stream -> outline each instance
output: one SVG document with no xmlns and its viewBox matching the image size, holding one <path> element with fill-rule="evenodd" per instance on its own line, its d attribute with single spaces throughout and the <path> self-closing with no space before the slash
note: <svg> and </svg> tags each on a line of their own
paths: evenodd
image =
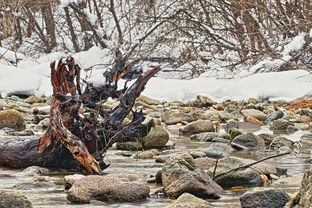
<svg viewBox="0 0 312 208">
<path fill-rule="evenodd" d="M 173 200 L 155 196 L 139 203 L 119 203 L 109 204 L 98 201 L 93 201 L 89 204 L 71 204 L 66 198 L 66 194 L 64 190 L 64 185 L 63 176 L 71 173 L 59 171 L 52 172 L 42 177 L 47 183 L 53 185 L 29 187 L 27 186 L 21 186 L 21 184 L 30 183 L 34 180 L 34 176 L 29 176 L 22 174 L 22 170 L 0 167 L 0 189 L 16 190 L 26 195 L 35 208 L 71 208 L 116 207 L 124 208 L 133 207 L 163 207 L 171 204 Z M 157 171 L 161 169 L 162 163 L 155 163 L 154 159 L 136 159 L 121 155 L 122 151 L 116 150 L 109 150 L 107 153 L 111 166 L 104 171 L 107 173 L 130 173 L 142 175 L 148 178 L 151 175 L 155 175 Z M 276 167 L 287 168 L 287 175 L 292 176 L 301 173 L 312 167 L 312 163 L 305 163 L 304 160 L 311 159 L 312 151 L 312 136 L 300 140 L 301 148 L 300 152 L 294 153 L 278 158 L 267 160 L 266 163 Z M 220 200 L 210 200 L 211 207 L 235 208 L 240 207 L 239 197 L 248 190 L 255 189 L 252 187 L 234 187 L 224 191 Z M 179 136 L 177 130 L 169 127 L 171 141 L 175 144 L 175 148 L 181 151 L 198 150 L 208 147 L 209 143 L 197 142 L 190 141 L 188 136 Z M 261 155 L 250 152 L 243 151 L 230 154 L 234 156 L 257 160 L 262 158 L 266 155 Z M 290 194 L 299 190 L 299 185 L 288 186 L 276 185 L 271 184 L 263 188 L 281 188 Z M 286 137 L 298 142 L 303 134 L 312 134 L 308 131 L 299 131 Z M 258 134 L 271 132 L 266 125 L 259 130 L 253 133 Z M 162 186 L 153 183 L 149 183 L 152 192 Z M 17 185 L 23 188 L 13 188 Z"/>
</svg>

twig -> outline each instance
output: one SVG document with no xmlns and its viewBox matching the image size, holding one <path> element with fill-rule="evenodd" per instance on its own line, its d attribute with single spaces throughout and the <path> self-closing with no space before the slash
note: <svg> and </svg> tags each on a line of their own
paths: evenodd
<svg viewBox="0 0 312 208">
<path fill-rule="evenodd" d="M 251 166 L 267 160 L 270 159 L 286 155 L 290 154 L 290 152 L 285 152 L 287 153 L 284 153 L 272 156 L 267 157 L 257 161 L 253 162 L 249 164 L 245 165 L 235 168 L 223 173 L 217 175 L 213 178 L 215 179 L 224 175 L 228 174 L 228 173 L 236 171 L 243 168 L 247 168 Z"/>
<path fill-rule="evenodd" d="M 217 158 L 216 161 L 213 173 L 212 177 L 214 180 L 216 171 L 218 165 L 218 161 L 221 157 L 223 153 L 220 153 Z"/>
</svg>

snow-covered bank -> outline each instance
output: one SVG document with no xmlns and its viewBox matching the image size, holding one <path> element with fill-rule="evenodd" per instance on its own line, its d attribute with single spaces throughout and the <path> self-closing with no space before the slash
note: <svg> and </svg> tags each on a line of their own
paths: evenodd
<svg viewBox="0 0 312 208">
<path fill-rule="evenodd" d="M 157 78 L 153 78 L 148 84 L 143 94 L 160 100 L 172 101 L 175 100 L 189 100 L 194 98 L 198 95 L 205 95 L 217 101 L 221 101 L 229 99 L 234 100 L 245 100 L 251 97 L 258 98 L 268 98 L 271 100 L 280 100 L 289 101 L 306 95 L 310 95 L 312 90 L 311 87 L 311 82 L 306 82 L 297 78 L 304 75 L 311 76 L 308 72 L 301 70 L 296 71 L 277 72 L 257 74 L 241 79 L 231 80 L 208 78 L 199 78 L 191 80 L 174 80 Z"/>
<path fill-rule="evenodd" d="M 241 79 L 234 79 L 230 80 L 226 79 L 206 78 L 203 77 L 190 80 L 183 80 L 165 79 L 156 77 L 151 79 L 143 93 L 145 95 L 163 101 L 186 100 L 190 100 L 194 98 L 198 95 L 205 95 L 217 101 L 221 101 L 229 99 L 234 100 L 245 100 L 251 97 L 260 98 L 268 98 L 271 100 L 280 100 L 289 101 L 303 96 L 312 94 L 311 83 L 297 78 L 304 76 L 312 76 L 307 72 L 300 69 L 295 71 L 277 72 L 257 74 Z M 48 63 L 43 63 L 23 69 L 0 64 L 0 92 L 2 97 L 14 94 L 19 94 L 45 96 L 50 96 L 52 92 L 51 83 L 50 85 Z M 102 79 L 101 72 L 103 71 L 98 69 L 93 72 L 89 80 L 100 84 Z M 82 71 L 84 78 L 87 72 Z"/>
</svg>

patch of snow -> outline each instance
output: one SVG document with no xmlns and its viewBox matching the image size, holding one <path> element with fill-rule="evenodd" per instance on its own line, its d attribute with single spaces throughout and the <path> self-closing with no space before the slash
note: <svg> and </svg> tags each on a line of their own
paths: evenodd
<svg viewBox="0 0 312 208">
<path fill-rule="evenodd" d="M 294 38 L 293 39 L 290 43 L 286 45 L 282 54 L 284 56 L 290 55 L 293 52 L 300 51 L 298 50 L 302 49 L 306 42 L 305 40 L 305 36 L 307 35 L 306 33 L 302 33 L 298 35 Z"/>
</svg>

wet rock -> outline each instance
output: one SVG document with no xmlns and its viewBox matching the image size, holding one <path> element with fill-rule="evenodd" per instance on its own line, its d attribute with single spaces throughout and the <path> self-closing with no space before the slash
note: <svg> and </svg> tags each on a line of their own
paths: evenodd
<svg viewBox="0 0 312 208">
<path fill-rule="evenodd" d="M 188 133 L 195 134 L 205 132 L 214 132 L 215 130 L 213 125 L 211 121 L 207 120 L 200 120 L 192 122 L 191 123 L 179 129 L 180 132 L 183 133 Z"/>
<path fill-rule="evenodd" d="M 198 158 L 206 157 L 206 153 L 205 153 L 201 151 L 192 151 L 188 153 L 195 159 Z"/>
<path fill-rule="evenodd" d="M 304 174 L 302 173 L 294 176 L 281 178 L 277 179 L 279 180 L 274 181 L 272 185 L 277 186 L 294 187 L 299 187 L 301 184 L 301 180 L 302 182 L 303 176 Z"/>
<path fill-rule="evenodd" d="M 294 142 L 291 140 L 285 137 L 280 136 L 275 138 L 274 138 L 270 145 L 271 148 L 277 149 L 282 147 L 285 146 L 290 147 L 288 148 L 293 149 L 294 147 Z"/>
<path fill-rule="evenodd" d="M 118 150 L 135 151 L 142 150 L 143 148 L 142 143 L 140 142 L 118 142 L 117 141 L 116 146 Z"/>
<path fill-rule="evenodd" d="M 229 155 L 233 150 L 233 148 L 227 144 L 221 143 L 211 143 L 209 147 L 203 150 L 203 152 L 208 156 L 206 157 L 215 158 L 221 158 L 229 156 Z"/>
<path fill-rule="evenodd" d="M 72 186 L 67 193 L 67 199 L 72 202 L 79 203 L 89 203 L 91 199 L 93 199 L 108 202 L 118 201 L 121 202 L 135 202 L 143 200 L 147 198 L 150 190 L 148 186 L 138 183 L 123 182 L 113 177 L 107 176 L 90 175 L 83 178 L 75 182 Z"/>
<path fill-rule="evenodd" d="M 25 123 L 23 117 L 21 113 L 15 110 L 3 110 L 1 111 L 0 112 L 0 128 L 7 127 L 19 129 L 23 129 L 25 127 Z"/>
<path fill-rule="evenodd" d="M 229 130 L 229 134 L 230 140 L 232 140 L 236 137 L 240 135 L 244 134 L 244 131 L 243 131 L 239 129 L 233 128 Z"/>
<path fill-rule="evenodd" d="M 37 177 L 41 175 L 46 175 L 50 172 L 52 171 L 50 169 L 37 166 L 31 166 L 29 167 L 28 167 L 21 172 L 16 175 L 21 176 L 30 176 Z"/>
<path fill-rule="evenodd" d="M 224 130 L 228 133 L 229 133 L 231 129 L 236 128 L 234 129 L 238 129 L 238 122 L 231 120 L 228 122 L 227 122 L 224 128 Z"/>
<path fill-rule="evenodd" d="M 25 196 L 18 192 L 9 191 L 5 190 L 0 190 L 0 207 L 3 208 L 31 208 L 33 207 L 31 203 Z"/>
<path fill-rule="evenodd" d="M 197 117 L 204 120 L 219 121 L 220 121 L 219 112 L 215 110 L 208 110 L 206 111 L 197 113 L 200 114 Z"/>
<path fill-rule="evenodd" d="M 180 195 L 174 203 L 177 204 L 187 203 L 191 203 L 196 206 L 199 205 L 203 207 L 207 207 L 209 204 L 208 202 L 189 193 L 185 193 L 181 195 Z"/>
<path fill-rule="evenodd" d="M 260 126 L 264 125 L 262 122 L 255 118 L 250 116 L 249 115 L 246 119 L 246 121 L 254 124 Z"/>
<path fill-rule="evenodd" d="M 284 114 L 281 110 L 279 110 L 270 114 L 266 117 L 265 122 L 268 123 L 278 119 L 283 118 Z"/>
<path fill-rule="evenodd" d="M 296 127 L 293 125 L 289 125 L 286 130 L 286 131 L 288 134 L 293 133 L 300 130 L 300 129 Z"/>
<path fill-rule="evenodd" d="M 199 95 L 195 98 L 197 99 L 191 102 L 192 107 L 193 106 L 198 107 L 209 107 L 213 105 L 214 103 L 214 101 L 207 97 L 205 96 Z"/>
<path fill-rule="evenodd" d="M 252 133 L 246 133 L 248 134 L 243 134 L 235 137 L 232 141 L 231 144 L 233 148 L 240 150 L 250 150 L 263 149 L 265 148 L 265 144 L 264 140 L 260 137 L 255 135 Z"/>
<path fill-rule="evenodd" d="M 280 189 L 267 189 L 269 190 L 249 191 L 245 193 L 240 197 L 240 201 L 242 208 L 283 208 L 285 205 L 290 199 L 290 197 L 284 190 Z"/>
<path fill-rule="evenodd" d="M 262 134 L 257 135 L 262 138 L 264 140 L 265 144 L 265 145 L 269 146 L 272 142 L 274 138 L 274 136 L 270 134 L 264 133 Z"/>
<path fill-rule="evenodd" d="M 48 100 L 46 98 L 34 96 L 30 96 L 24 100 L 24 102 L 29 104 L 38 103 L 44 103 Z"/>
<path fill-rule="evenodd" d="M 178 153 L 173 155 L 168 159 L 163 167 L 162 172 L 162 181 L 165 193 L 169 196 L 173 197 L 177 197 L 186 192 L 190 193 L 202 198 L 219 198 L 222 191 L 223 191 L 221 187 L 214 182 L 205 171 L 198 166 L 197 165 L 192 157 L 187 153 Z"/>
<path fill-rule="evenodd" d="M 192 115 L 182 112 L 166 112 L 162 114 L 162 120 L 166 125 L 170 125 L 179 123 L 184 122 L 191 122 L 195 120 L 195 119 Z"/>
<path fill-rule="evenodd" d="M 216 137 L 217 138 L 213 138 L 211 142 L 218 143 L 227 143 L 230 141 L 227 139 Z"/>
<path fill-rule="evenodd" d="M 244 186 L 261 186 L 265 183 L 263 176 L 271 174 L 277 174 L 276 168 L 270 166 L 265 164 L 257 164 L 252 166 L 252 168 L 240 169 L 218 177 L 214 179 L 219 185 L 223 187 Z M 254 160 L 245 159 L 234 157 L 226 157 L 228 158 L 223 158 L 218 161 L 218 165 L 216 171 L 216 176 L 229 170 L 255 162 Z M 209 158 L 199 158 L 195 159 L 196 163 L 205 170 L 207 171 L 210 176 L 212 176 L 214 171 L 215 163 L 215 159 Z"/>
<path fill-rule="evenodd" d="M 302 130 L 307 130 L 311 128 L 309 127 L 311 127 L 309 123 L 294 123 L 294 126 L 299 129 Z"/>
<path fill-rule="evenodd" d="M 34 132 L 32 130 L 28 129 L 27 130 L 21 131 L 15 131 L 8 133 L 8 135 L 13 136 L 33 136 L 34 134 Z"/>
<path fill-rule="evenodd" d="M 85 177 L 84 175 L 80 174 L 76 174 L 72 175 L 68 175 L 64 176 L 65 186 L 65 190 L 66 190 L 70 189 L 73 184 L 77 181 Z"/>
<path fill-rule="evenodd" d="M 142 96 L 139 96 L 136 100 L 136 102 L 140 101 L 149 105 L 159 105 L 160 103 L 160 101 L 150 98 L 146 96 L 140 95 Z"/>
<path fill-rule="evenodd" d="M 279 120 L 274 120 L 272 124 L 271 125 L 270 129 L 274 132 L 281 133 L 285 133 L 287 131 L 287 127 L 291 125 L 294 125 L 292 124 L 288 121 L 284 119 L 277 119 Z"/>
<path fill-rule="evenodd" d="M 145 151 L 137 153 L 133 155 L 133 158 L 138 159 L 150 159 L 154 158 L 157 154 L 157 150 L 147 150 L 149 151 Z"/>
<path fill-rule="evenodd" d="M 169 134 L 166 129 L 165 129 L 161 126 L 155 125 L 157 126 L 152 127 L 149 133 L 143 138 L 142 143 L 143 147 L 146 148 L 155 148 L 164 147 L 169 140 Z"/>
<path fill-rule="evenodd" d="M 300 190 L 298 195 L 298 199 L 294 201 L 294 203 L 292 207 L 297 208 L 311 208 L 312 200 L 312 170 L 306 170 L 304 173 L 303 179 L 302 181 Z"/>
<path fill-rule="evenodd" d="M 14 189 L 23 190 L 42 189 L 46 189 L 45 190 L 49 188 L 55 187 L 55 184 L 51 182 L 47 182 L 43 181 L 44 182 L 29 182 L 19 183 L 13 186 Z"/>
<path fill-rule="evenodd" d="M 249 117 L 247 116 L 253 117 L 259 120 L 260 121 L 264 121 L 267 116 L 266 114 L 261 111 L 254 109 L 245 109 L 240 112 L 244 115 L 245 118 Z"/>
<path fill-rule="evenodd" d="M 204 132 L 206 133 L 195 134 L 190 136 L 190 140 L 202 142 L 211 142 L 213 138 L 218 137 L 219 135 L 219 133 L 213 132 Z"/>
</svg>

